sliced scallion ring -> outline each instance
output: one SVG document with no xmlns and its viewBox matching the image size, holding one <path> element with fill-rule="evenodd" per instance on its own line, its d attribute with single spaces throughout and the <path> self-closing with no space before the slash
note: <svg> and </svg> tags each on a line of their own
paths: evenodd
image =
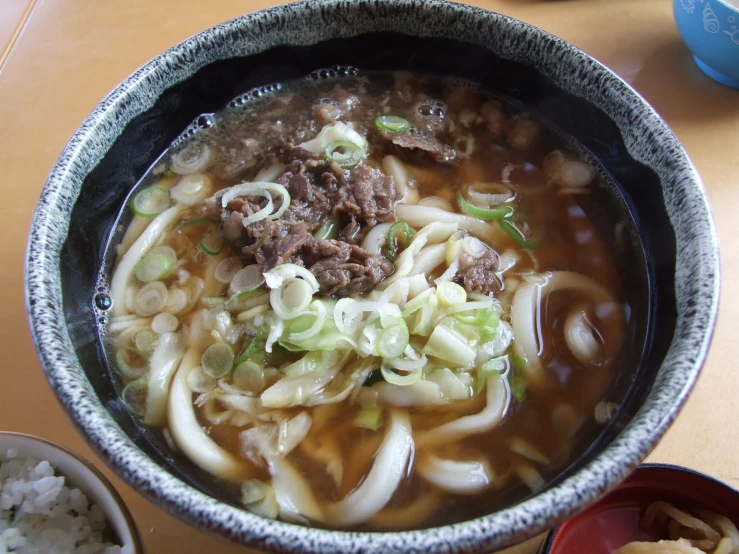
<svg viewBox="0 0 739 554">
<path fill-rule="evenodd" d="M 128 354 L 125 350 L 121 348 L 116 352 L 115 361 L 115 366 L 118 372 L 124 377 L 130 379 L 139 379 L 147 372 L 147 366 L 140 367 L 132 366 L 129 359 Z"/>
<path fill-rule="evenodd" d="M 207 254 L 213 256 L 220 254 L 225 245 L 225 239 L 217 228 L 214 227 L 207 231 L 200 240 L 200 248 Z"/>
<path fill-rule="evenodd" d="M 163 256 L 169 260 L 170 264 L 175 264 L 177 260 L 177 256 L 173 248 L 169 246 L 158 246 L 149 251 L 149 254 L 155 255 L 159 255 Z"/>
<path fill-rule="evenodd" d="M 152 281 L 142 286 L 134 295 L 134 312 L 143 317 L 149 317 L 154 315 L 163 310 L 167 303 L 168 295 L 168 289 L 161 281 Z"/>
<path fill-rule="evenodd" d="M 383 363 L 381 366 L 381 373 L 384 379 L 389 383 L 401 386 L 405 386 L 413 384 L 421 380 L 423 373 L 423 369 L 420 367 L 409 372 L 404 372 L 404 374 L 397 373 L 396 371 L 387 364 Z"/>
<path fill-rule="evenodd" d="M 313 237 L 318 240 L 322 240 L 335 239 L 338 235 L 338 218 L 331 218 L 324 223 L 318 230 L 313 233 Z"/>
<path fill-rule="evenodd" d="M 223 284 L 229 284 L 237 273 L 244 267 L 241 259 L 237 257 L 229 257 L 219 262 L 215 269 L 214 276 L 217 281 Z"/>
<path fill-rule="evenodd" d="M 145 379 L 138 379 L 127 384 L 124 388 L 121 394 L 122 401 L 131 412 L 140 417 L 144 416 L 146 412 L 147 393 L 148 391 L 147 383 Z"/>
<path fill-rule="evenodd" d="M 204 372 L 211 377 L 218 379 L 225 376 L 231 371 L 234 361 L 234 356 L 233 352 L 229 346 L 222 342 L 218 342 L 209 346 L 203 353 L 201 359 L 201 364 Z"/>
<path fill-rule="evenodd" d="M 362 159 L 364 153 L 361 147 L 354 143 L 346 140 L 338 140 L 332 142 L 327 146 L 325 151 L 328 160 L 336 162 L 343 169 L 350 169 L 356 167 Z"/>
<path fill-rule="evenodd" d="M 218 220 L 213 218 L 206 217 L 198 218 L 186 221 L 180 224 L 178 230 L 181 231 L 188 228 L 196 225 L 205 224 L 209 224 L 218 225 Z"/>
<path fill-rule="evenodd" d="M 152 217 L 166 210 L 171 204 L 171 200 L 170 193 L 166 190 L 155 187 L 149 187 L 138 192 L 133 199 L 133 210 L 138 215 L 146 217 Z"/>
<path fill-rule="evenodd" d="M 145 283 L 159 280 L 166 276 L 170 269 L 172 264 L 168 258 L 162 255 L 156 254 L 148 254 L 141 259 L 136 265 L 134 271 L 136 278 L 140 281 Z"/>
<path fill-rule="evenodd" d="M 409 343 L 409 330 L 404 320 L 399 320 L 386 328 L 381 330 L 376 339 L 375 348 L 377 355 L 387 359 L 392 359 L 400 357 L 402 355 Z"/>
<path fill-rule="evenodd" d="M 387 257 L 391 262 L 394 261 L 398 253 L 398 247 L 401 243 L 404 249 L 409 245 L 413 237 L 413 230 L 407 222 L 400 220 L 393 223 L 389 228 L 386 240 L 387 248 Z"/>
<path fill-rule="evenodd" d="M 156 333 L 149 329 L 138 331 L 134 337 L 134 343 L 136 348 L 139 352 L 143 354 L 148 353 L 153 350 L 154 344 L 158 337 Z"/>
<path fill-rule="evenodd" d="M 237 365 L 232 376 L 232 381 L 234 385 L 245 391 L 255 394 L 263 390 L 265 385 L 264 372 L 260 365 L 250 360 L 247 360 Z"/>
<path fill-rule="evenodd" d="M 376 118 L 375 122 L 378 129 L 393 133 L 405 132 L 409 130 L 411 126 L 409 121 L 400 117 L 392 115 L 383 115 Z"/>
<path fill-rule="evenodd" d="M 458 201 L 461 209 L 466 213 L 475 217 L 486 220 L 499 220 L 510 217 L 514 214 L 515 209 L 511 206 L 502 206 L 490 209 L 478 207 L 469 202 L 460 194 L 458 197 Z"/>
<path fill-rule="evenodd" d="M 503 230 L 520 245 L 525 248 L 530 249 L 535 248 L 535 244 L 527 239 L 521 230 L 510 222 L 506 220 L 501 219 L 498 223 Z"/>
<path fill-rule="evenodd" d="M 230 282 L 230 289 L 236 294 L 255 290 L 263 284 L 265 280 L 257 264 L 251 264 L 237 271 L 232 278 Z"/>
<path fill-rule="evenodd" d="M 239 354 L 236 358 L 234 362 L 237 367 L 247 361 L 251 355 L 251 354 L 255 352 L 259 339 L 255 337 Z"/>
</svg>

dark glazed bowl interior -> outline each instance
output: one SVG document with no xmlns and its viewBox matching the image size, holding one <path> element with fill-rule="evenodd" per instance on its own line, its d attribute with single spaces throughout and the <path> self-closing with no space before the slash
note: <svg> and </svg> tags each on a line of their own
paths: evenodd
<svg viewBox="0 0 739 554">
<path fill-rule="evenodd" d="M 673 135 L 645 102 L 607 69 L 565 42 L 515 20 L 473 8 L 438 2 L 334 2 L 293 4 L 226 22 L 171 49 L 131 76 L 97 108 L 71 140 L 49 178 L 34 219 L 27 263 L 27 300 L 33 334 L 50 383 L 81 432 L 118 474 L 143 494 L 191 524 L 261 549 L 297 552 L 482 551 L 501 547 L 526 539 L 580 510 L 621 481 L 648 453 L 677 413 L 698 373 L 709 342 L 718 300 L 718 255 L 713 225 L 701 183 Z M 619 193 L 603 195 L 605 210 L 628 216 L 636 230 L 619 270 L 637 322 L 608 399 L 622 404 L 618 414 L 600 434 L 584 434 L 575 449 L 582 454 L 572 465 L 553 475 L 546 489 L 519 503 L 473 521 L 422 531 L 375 534 L 317 530 L 264 520 L 238 508 L 235 493 L 172 452 L 159 433 L 141 426 L 123 407 L 105 360 L 92 301 L 99 288 L 100 269 L 111 269 L 104 253 L 118 214 L 131 189 L 159 155 L 199 114 L 216 111 L 235 97 L 261 85 L 303 77 L 313 70 L 339 64 L 353 65 L 361 70 L 400 69 L 468 78 L 524 104 L 583 145 L 604 165 Z"/>
</svg>

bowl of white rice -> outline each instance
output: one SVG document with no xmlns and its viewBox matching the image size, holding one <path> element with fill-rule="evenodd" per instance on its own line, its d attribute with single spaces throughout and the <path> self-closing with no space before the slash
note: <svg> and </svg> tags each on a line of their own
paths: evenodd
<svg viewBox="0 0 739 554">
<path fill-rule="evenodd" d="M 38 437 L 10 432 L 0 432 L 0 554 L 142 554 L 143 549 L 131 515 L 111 483 L 89 462 L 70 451 Z"/>
</svg>

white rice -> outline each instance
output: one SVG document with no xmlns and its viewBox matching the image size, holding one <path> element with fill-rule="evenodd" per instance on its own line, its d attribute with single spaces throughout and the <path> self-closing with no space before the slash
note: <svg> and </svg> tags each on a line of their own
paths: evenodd
<svg viewBox="0 0 739 554">
<path fill-rule="evenodd" d="M 14 448 L 0 456 L 0 554 L 134 554 L 130 548 L 102 542 L 107 525 L 105 516 L 99 505 L 91 504 L 81 489 L 65 486 L 65 476 L 55 476 L 55 471 L 48 461 L 19 458 Z"/>
</svg>

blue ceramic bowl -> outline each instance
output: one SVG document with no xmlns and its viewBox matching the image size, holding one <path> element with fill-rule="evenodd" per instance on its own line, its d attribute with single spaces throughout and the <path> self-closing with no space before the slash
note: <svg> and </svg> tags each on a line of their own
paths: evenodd
<svg viewBox="0 0 739 554">
<path fill-rule="evenodd" d="M 725 85 L 739 89 L 739 7 L 732 7 L 729 0 L 674 0 L 673 9 L 677 27 L 684 41 L 693 54 L 697 64 L 704 73 L 713 79 Z"/>
<path fill-rule="evenodd" d="M 165 510 L 191 524 L 225 538 L 270 552 L 339 554 L 489 552 L 532 537 L 590 505 L 624 479 L 652 449 L 683 405 L 705 358 L 717 312 L 719 284 L 718 243 L 705 192 L 683 148 L 652 108 L 614 73 L 572 45 L 520 21 L 477 8 L 436 0 L 330 0 L 301 2 L 242 16 L 207 30 L 171 48 L 134 73 L 105 98 L 74 134 L 49 176 L 33 220 L 26 265 L 26 297 L 33 337 L 50 385 L 85 438 L 122 479 Z M 123 203 L 137 180 L 189 123 L 255 87 L 298 77 L 336 64 L 356 66 L 360 69 L 406 69 L 468 78 L 524 104 L 587 148 L 613 178 L 614 188 L 602 191 L 604 215 L 611 209 L 628 213 L 632 229 L 619 271 L 628 295 L 643 290 L 645 300 L 634 304 L 634 331 L 628 338 L 618 377 L 605 398 L 621 406 L 609 424 L 579 438 L 570 464 L 547 473 L 548 486 L 536 493 L 507 499 L 481 518 L 430 529 L 377 533 L 317 529 L 264 519 L 241 508 L 234 490 L 201 471 L 171 449 L 160 433 L 144 426 L 120 402 L 118 382 L 107 368 L 94 305 L 100 271 L 111 268 L 104 249 Z"/>
</svg>

